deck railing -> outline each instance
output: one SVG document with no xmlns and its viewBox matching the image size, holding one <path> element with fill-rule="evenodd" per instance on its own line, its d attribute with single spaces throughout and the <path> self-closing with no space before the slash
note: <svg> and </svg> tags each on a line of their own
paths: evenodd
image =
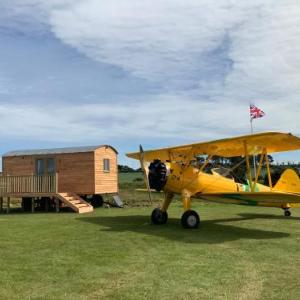
<svg viewBox="0 0 300 300">
<path fill-rule="evenodd" d="M 57 192 L 57 174 L 53 175 L 44 175 L 38 176 L 40 175 L 16 176 L 0 176 L 0 196 L 18 195 L 31 194 L 51 194 Z"/>
</svg>

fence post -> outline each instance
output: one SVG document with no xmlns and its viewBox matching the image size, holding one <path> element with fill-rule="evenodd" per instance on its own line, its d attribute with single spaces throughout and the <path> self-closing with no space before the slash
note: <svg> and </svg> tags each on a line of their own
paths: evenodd
<svg viewBox="0 0 300 300">
<path fill-rule="evenodd" d="M 59 206 L 59 199 L 57 198 L 55 198 L 55 202 L 56 212 L 58 213 L 60 209 Z"/>
<path fill-rule="evenodd" d="M 25 210 L 24 202 L 24 198 L 22 196 L 21 205 L 21 209 L 23 213 Z"/>
<path fill-rule="evenodd" d="M 3 197 L 1 197 L 0 200 L 0 210 L 2 213 L 3 209 Z"/>
<path fill-rule="evenodd" d="M 45 197 L 47 198 L 44 198 L 45 204 L 45 211 L 48 212 L 49 210 L 49 198 Z"/>
<path fill-rule="evenodd" d="M 58 194 L 58 174 L 56 171 L 55 178 L 55 193 Z"/>
<path fill-rule="evenodd" d="M 31 212 L 34 213 L 35 211 L 35 199 L 37 198 L 33 197 L 31 199 Z"/>
<path fill-rule="evenodd" d="M 10 213 L 10 197 L 7 197 L 7 213 Z"/>
</svg>

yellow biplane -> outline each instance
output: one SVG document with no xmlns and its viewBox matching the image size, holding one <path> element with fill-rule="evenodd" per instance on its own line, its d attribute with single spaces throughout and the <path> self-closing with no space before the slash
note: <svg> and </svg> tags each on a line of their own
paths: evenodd
<svg viewBox="0 0 300 300">
<path fill-rule="evenodd" d="M 131 158 L 140 160 L 151 201 L 151 190 L 163 191 L 165 195 L 164 200 L 160 208 L 155 208 L 150 216 L 153 224 L 166 224 L 168 217 L 167 210 L 175 194 L 181 194 L 184 210 L 181 220 L 183 228 L 197 228 L 200 223 L 199 215 L 191 209 L 191 197 L 209 201 L 224 203 L 283 208 L 285 216 L 291 216 L 290 208 L 300 206 L 300 179 L 294 170 L 287 168 L 273 187 L 268 156 L 267 154 L 295 150 L 300 150 L 300 138 L 288 133 L 268 132 L 212 141 L 146 151 L 144 152 L 141 146 L 139 152 L 126 154 Z M 247 182 L 243 184 L 228 176 L 229 172 L 221 168 L 215 168 L 206 173 L 205 169 L 214 155 L 225 158 L 234 157 L 242 157 L 246 167 Z M 268 177 L 268 185 L 259 184 L 258 179 L 265 164 Z M 250 165 L 250 157 L 256 155 L 260 157 L 256 173 Z M 200 155 L 205 156 L 205 161 L 198 165 L 194 163 Z M 233 168 L 240 167 L 240 163 Z"/>
</svg>

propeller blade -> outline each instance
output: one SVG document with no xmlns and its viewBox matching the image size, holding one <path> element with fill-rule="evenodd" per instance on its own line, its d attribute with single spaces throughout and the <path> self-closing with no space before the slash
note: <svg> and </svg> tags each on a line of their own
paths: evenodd
<svg viewBox="0 0 300 300">
<path fill-rule="evenodd" d="M 143 172 L 144 176 L 144 178 L 148 192 L 150 205 L 151 203 L 152 205 L 152 196 L 149 182 L 148 178 L 148 174 L 147 170 L 145 166 L 144 157 L 144 152 L 141 144 L 139 148 L 140 152 L 140 160 L 141 168 Z"/>
</svg>

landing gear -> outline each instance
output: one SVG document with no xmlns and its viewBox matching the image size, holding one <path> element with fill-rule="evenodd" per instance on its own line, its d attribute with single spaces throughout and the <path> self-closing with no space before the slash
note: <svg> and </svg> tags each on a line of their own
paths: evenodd
<svg viewBox="0 0 300 300">
<path fill-rule="evenodd" d="M 289 217 L 291 216 L 291 213 L 289 209 L 287 208 L 285 208 L 284 211 L 284 216 Z"/>
<path fill-rule="evenodd" d="M 166 223 L 168 219 L 168 215 L 166 211 L 163 211 L 159 208 L 155 208 L 152 213 L 151 218 L 152 223 L 156 225 L 162 225 Z"/>
<path fill-rule="evenodd" d="M 199 216 L 196 211 L 191 210 L 186 210 L 182 216 L 181 221 L 182 226 L 187 229 L 193 229 L 198 228 L 199 224 L 200 224 L 200 220 Z"/>
</svg>

